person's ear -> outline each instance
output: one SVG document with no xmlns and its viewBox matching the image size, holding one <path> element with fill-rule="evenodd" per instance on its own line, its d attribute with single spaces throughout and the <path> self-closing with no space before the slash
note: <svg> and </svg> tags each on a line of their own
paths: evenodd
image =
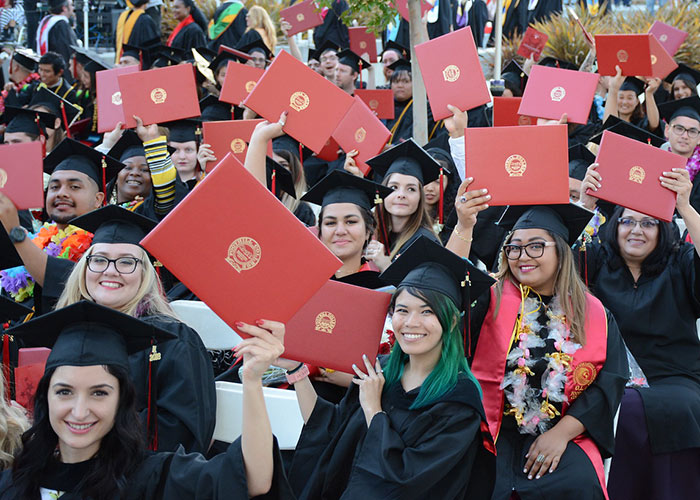
<svg viewBox="0 0 700 500">
<path fill-rule="evenodd" d="M 664 133 L 666 139 L 669 139 L 670 135 L 670 124 L 666 124 L 665 126 Z"/>
<path fill-rule="evenodd" d="M 103 204 L 105 197 L 105 193 L 99 191 L 96 193 L 95 200 L 95 204 L 94 208 L 96 209 L 101 207 Z"/>
</svg>

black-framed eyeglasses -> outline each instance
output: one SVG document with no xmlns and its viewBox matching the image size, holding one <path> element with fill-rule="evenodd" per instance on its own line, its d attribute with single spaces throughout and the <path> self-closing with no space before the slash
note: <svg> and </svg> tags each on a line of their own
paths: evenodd
<svg viewBox="0 0 700 500">
<path fill-rule="evenodd" d="M 87 257 L 87 265 L 90 271 L 97 273 L 101 273 L 106 271 L 112 262 L 117 272 L 121 274 L 130 274 L 134 272 L 137 266 L 142 260 L 134 257 L 121 257 L 116 259 L 112 259 L 99 255 L 91 255 Z"/>
<path fill-rule="evenodd" d="M 531 258 L 539 258 L 543 256 L 546 247 L 556 245 L 556 243 L 551 241 L 544 241 L 540 242 L 534 242 L 524 245 L 508 244 L 504 245 L 505 256 L 510 260 L 516 260 L 520 258 L 524 249 L 526 254 Z"/>
<path fill-rule="evenodd" d="M 626 217 L 619 217 L 618 220 L 619 225 L 625 228 L 633 229 L 637 224 L 643 229 L 652 229 L 658 225 L 659 221 L 655 219 L 646 218 L 639 221 L 632 218 Z"/>
<path fill-rule="evenodd" d="M 687 132 L 689 138 L 693 139 L 697 138 L 700 134 L 700 130 L 693 128 L 686 128 L 677 124 L 672 126 L 672 129 L 675 134 L 679 136 L 682 136 L 684 132 Z"/>
</svg>

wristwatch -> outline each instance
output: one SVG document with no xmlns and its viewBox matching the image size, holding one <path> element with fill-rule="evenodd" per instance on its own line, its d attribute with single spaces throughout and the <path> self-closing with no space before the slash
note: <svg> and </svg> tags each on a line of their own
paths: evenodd
<svg viewBox="0 0 700 500">
<path fill-rule="evenodd" d="M 10 240 L 14 243 L 20 243 L 25 240 L 27 235 L 27 231 L 21 226 L 16 226 L 10 230 L 9 235 Z"/>
</svg>

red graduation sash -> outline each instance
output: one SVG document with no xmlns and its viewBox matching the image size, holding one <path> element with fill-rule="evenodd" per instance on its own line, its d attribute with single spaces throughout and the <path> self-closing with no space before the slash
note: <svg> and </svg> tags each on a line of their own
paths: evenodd
<svg viewBox="0 0 700 500">
<path fill-rule="evenodd" d="M 170 35 L 167 41 L 167 46 L 170 47 L 172 46 L 172 43 L 181 30 L 188 25 L 194 22 L 193 16 L 189 14 L 189 16 L 179 23 Z"/>
<path fill-rule="evenodd" d="M 500 388 L 506 369 L 506 362 L 513 330 L 521 305 L 520 291 L 512 282 L 505 281 L 497 317 L 493 318 L 497 303 L 494 287 L 490 289 L 491 297 L 490 305 L 481 329 L 471 368 L 472 372 L 479 382 L 483 392 L 483 404 L 489 428 L 495 442 L 497 441 L 504 412 L 504 391 Z M 606 360 L 607 342 L 607 318 L 602 302 L 587 292 L 586 297 L 586 319 L 585 323 L 586 345 L 576 351 L 567 375 L 565 390 L 569 403 L 562 404 L 562 415 L 564 415 L 571 402 L 594 381 Z M 594 467 L 607 500 L 602 458 L 597 447 L 591 438 L 582 433 L 573 440 L 586 454 Z"/>
</svg>

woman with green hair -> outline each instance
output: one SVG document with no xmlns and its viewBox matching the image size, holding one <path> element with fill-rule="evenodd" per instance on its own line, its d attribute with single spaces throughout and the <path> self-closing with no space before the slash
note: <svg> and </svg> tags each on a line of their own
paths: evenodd
<svg viewBox="0 0 700 500">
<path fill-rule="evenodd" d="M 305 424 L 288 474 L 290 484 L 298 499 L 375 498 L 427 499 L 490 498 L 495 474 L 495 458 L 488 450 L 491 442 L 481 439 L 486 424 L 481 402 L 481 391 L 466 362 L 463 349 L 461 312 L 470 297 L 486 289 L 494 282 L 464 260 L 425 237 L 420 237 L 381 275 L 386 281 L 397 286 L 389 307 L 396 341 L 389 356 L 373 362 L 365 356 L 363 367 L 352 366 L 357 375 L 343 400 L 337 406 L 317 397 L 303 364 L 281 360 L 275 363 L 289 369 L 288 379 L 294 386 Z M 245 352 L 257 342 L 252 338 L 239 344 L 238 353 Z"/>
</svg>

